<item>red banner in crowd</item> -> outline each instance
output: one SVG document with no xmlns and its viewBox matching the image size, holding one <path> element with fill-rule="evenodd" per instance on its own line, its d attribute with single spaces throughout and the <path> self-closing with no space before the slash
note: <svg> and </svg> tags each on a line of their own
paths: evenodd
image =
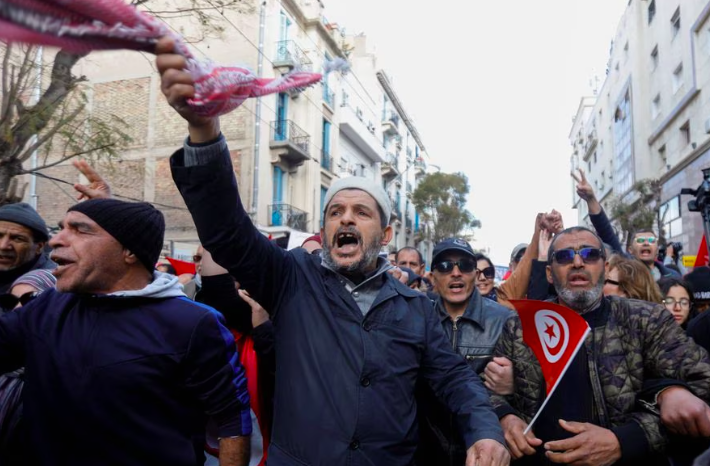
<svg viewBox="0 0 710 466">
<path fill-rule="evenodd" d="M 547 398 L 527 428 L 530 429 L 552 394 L 583 343 L 590 330 L 588 323 L 581 316 L 571 309 L 554 303 L 534 300 L 511 300 L 521 320 L 524 341 L 531 349 L 539 361 L 546 384 Z"/>
<path fill-rule="evenodd" d="M 709 262 L 706 236 L 703 235 L 699 249 L 695 259 L 694 267 L 708 266 L 710 261 Z"/>
<path fill-rule="evenodd" d="M 174 268 L 176 272 L 176 276 L 179 276 L 183 274 L 189 274 L 196 275 L 196 264 L 192 262 L 189 262 L 167 257 L 166 258 Z"/>
</svg>

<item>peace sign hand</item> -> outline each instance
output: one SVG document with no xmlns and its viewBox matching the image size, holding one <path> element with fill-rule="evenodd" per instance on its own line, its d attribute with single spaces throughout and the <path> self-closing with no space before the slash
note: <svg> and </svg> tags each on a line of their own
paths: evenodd
<svg viewBox="0 0 710 466">
<path fill-rule="evenodd" d="M 595 199 L 595 194 L 593 189 L 591 185 L 587 180 L 583 169 L 579 168 L 578 170 L 579 174 L 579 178 L 573 171 L 571 174 L 572 178 L 577 182 L 576 191 L 580 198 L 588 202 Z"/>
<path fill-rule="evenodd" d="M 83 185 L 78 183 L 74 185 L 74 189 L 79 192 L 78 201 L 84 200 L 104 198 L 111 198 L 112 196 L 111 189 L 108 183 L 84 160 L 75 160 L 71 163 L 88 179 L 88 185 Z"/>
</svg>

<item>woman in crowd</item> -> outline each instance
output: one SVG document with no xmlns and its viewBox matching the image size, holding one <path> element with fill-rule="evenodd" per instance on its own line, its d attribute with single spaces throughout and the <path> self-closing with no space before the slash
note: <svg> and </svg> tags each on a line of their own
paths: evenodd
<svg viewBox="0 0 710 466">
<path fill-rule="evenodd" d="M 684 280 L 673 277 L 661 278 L 658 283 L 663 295 L 663 302 L 665 306 L 672 314 L 677 323 L 685 330 L 689 322 L 697 313 L 694 308 L 693 291 L 691 285 Z"/>
<path fill-rule="evenodd" d="M 606 277 L 604 285 L 604 296 L 616 296 L 642 300 L 655 303 L 661 303 L 663 299 L 661 292 L 653 278 L 647 266 L 638 260 L 625 258 L 617 254 L 613 254 L 609 259 L 606 266 Z"/>
</svg>

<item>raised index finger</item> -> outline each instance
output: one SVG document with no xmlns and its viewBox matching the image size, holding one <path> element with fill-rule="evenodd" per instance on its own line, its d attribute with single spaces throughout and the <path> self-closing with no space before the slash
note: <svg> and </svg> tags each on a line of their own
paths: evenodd
<svg viewBox="0 0 710 466">
<path fill-rule="evenodd" d="M 573 179 L 578 183 L 581 183 L 581 179 L 577 177 L 573 170 L 572 172 L 571 170 L 570 174 Z"/>
</svg>

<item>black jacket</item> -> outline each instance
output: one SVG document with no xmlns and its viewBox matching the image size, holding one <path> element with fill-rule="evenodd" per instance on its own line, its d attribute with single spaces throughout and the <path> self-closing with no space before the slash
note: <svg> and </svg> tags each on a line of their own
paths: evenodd
<svg viewBox="0 0 710 466">
<path fill-rule="evenodd" d="M 337 275 L 321 265 L 321 258 L 299 249 L 288 252 L 274 245 L 254 227 L 240 200 L 229 152 L 221 136 L 211 147 L 203 147 L 200 166 L 185 166 L 184 151 L 177 152 L 171 159 L 173 177 L 191 213 L 203 245 L 213 256 L 273 317 L 276 346 L 276 382 L 274 427 L 269 454 L 269 466 L 292 465 L 409 465 L 412 461 L 417 439 L 414 387 L 417 381 L 426 381 L 457 416 L 467 446 L 485 438 L 504 442 L 500 426 L 490 406 L 487 394 L 479 379 L 451 349 L 431 304 L 425 296 L 401 284 L 389 274 L 383 274 L 380 293 L 365 316 Z"/>
</svg>

